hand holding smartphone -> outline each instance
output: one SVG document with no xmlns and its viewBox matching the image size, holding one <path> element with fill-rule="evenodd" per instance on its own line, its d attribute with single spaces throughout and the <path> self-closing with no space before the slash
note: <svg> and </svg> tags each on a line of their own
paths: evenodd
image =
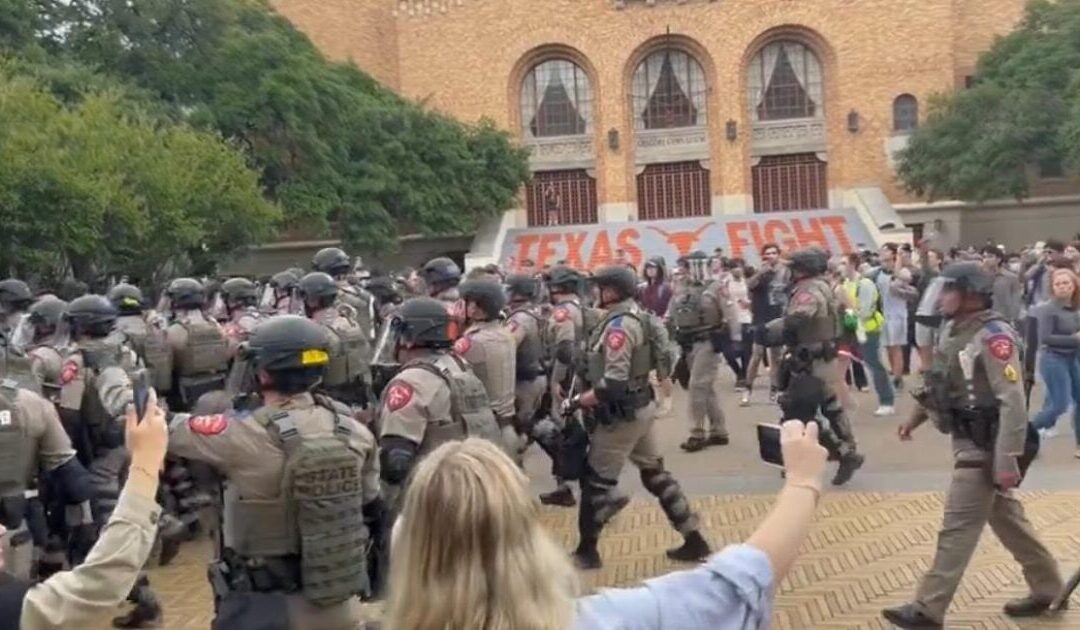
<svg viewBox="0 0 1080 630">
<path fill-rule="evenodd" d="M 757 434 L 759 446 L 759 455 L 762 461 L 769 465 L 783 469 L 784 463 L 781 442 L 781 428 L 779 424 L 763 423 L 757 424 Z"/>
<path fill-rule="evenodd" d="M 133 380 L 133 385 L 134 403 L 137 420 L 140 424 L 144 419 L 146 414 L 149 398 L 150 386 L 147 371 L 144 369 L 137 372 Z"/>
</svg>

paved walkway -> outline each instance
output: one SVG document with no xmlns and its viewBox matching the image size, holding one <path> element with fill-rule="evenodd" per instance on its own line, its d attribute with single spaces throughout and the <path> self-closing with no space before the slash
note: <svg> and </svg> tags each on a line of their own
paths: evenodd
<svg viewBox="0 0 1080 630">
<path fill-rule="evenodd" d="M 855 425 L 861 449 L 867 454 L 867 465 L 847 487 L 825 495 L 810 538 L 794 570 L 779 586 L 773 627 L 781 629 L 888 628 L 879 618 L 880 608 L 906 601 L 931 559 L 942 513 L 942 496 L 951 466 L 947 439 L 927 424 L 911 443 L 901 444 L 894 435 L 899 418 L 873 418 L 874 396 L 860 393 Z M 770 508 L 773 494 L 781 482 L 776 472 L 758 461 L 753 424 L 776 419 L 776 408 L 763 399 L 749 408 L 740 408 L 727 380 L 720 384 L 733 444 L 687 455 L 676 446 L 686 435 L 685 396 L 677 396 L 674 414 L 661 420 L 661 441 L 671 467 L 700 513 L 707 537 L 717 548 L 746 539 Z M 679 542 L 655 503 L 642 489 L 635 469 L 627 469 L 620 483 L 637 498 L 605 531 L 601 544 L 605 569 L 582 576 L 588 588 L 626 585 L 680 568 L 666 559 L 663 550 Z M 1073 459 L 1073 439 L 1064 421 L 1063 436 L 1049 442 L 1025 484 L 1024 501 L 1036 529 L 1069 573 L 1080 566 L 1080 460 Z M 1002 603 L 1025 592 L 1020 569 L 992 535 L 986 532 L 950 610 L 948 629 L 1047 628 L 1080 628 L 1080 593 L 1073 599 L 1073 610 L 1055 619 L 1042 619 L 1016 624 L 999 613 Z M 204 566 L 211 552 L 209 542 L 188 544 L 171 567 L 151 570 L 151 580 L 164 601 L 167 613 L 165 629 L 208 629 L 212 613 Z M 576 510 L 543 509 L 542 518 L 568 550 L 576 544 Z M 534 453 L 527 459 L 527 468 L 537 491 L 552 487 L 544 457 Z M 901 396 L 901 414 L 910 406 Z"/>
</svg>

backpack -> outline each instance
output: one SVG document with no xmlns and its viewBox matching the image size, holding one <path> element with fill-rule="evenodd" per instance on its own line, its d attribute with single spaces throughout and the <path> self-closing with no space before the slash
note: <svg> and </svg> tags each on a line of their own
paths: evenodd
<svg viewBox="0 0 1080 630">
<path fill-rule="evenodd" d="M 677 332 L 693 333 L 702 328 L 705 324 L 703 298 L 705 287 L 696 287 L 680 293 L 670 307 L 671 313 L 671 320 Z"/>
<path fill-rule="evenodd" d="M 368 593 L 367 556 L 370 536 L 363 524 L 362 457 L 349 446 L 352 429 L 349 419 L 331 408 L 334 418 L 334 434 L 302 437 L 288 411 L 281 410 L 259 420 L 269 429 L 271 424 L 281 440 L 286 459 L 281 481 L 281 495 L 294 515 L 299 542 L 300 589 L 307 600 L 319 607 L 336 605 L 356 595 Z"/>
<path fill-rule="evenodd" d="M 348 317 L 344 308 L 339 310 L 341 317 L 349 320 L 350 326 L 326 325 L 331 335 L 331 346 L 330 359 L 325 372 L 324 383 L 331 388 L 365 381 L 370 369 L 370 345 L 364 331 L 356 321 Z"/>
<path fill-rule="evenodd" d="M 30 481 L 27 477 L 33 445 L 24 432 L 24 419 L 16 403 L 18 384 L 14 381 L 6 379 L 0 384 L 0 523 L 9 530 L 17 530 L 24 520 L 26 504 L 25 492 Z"/>
</svg>

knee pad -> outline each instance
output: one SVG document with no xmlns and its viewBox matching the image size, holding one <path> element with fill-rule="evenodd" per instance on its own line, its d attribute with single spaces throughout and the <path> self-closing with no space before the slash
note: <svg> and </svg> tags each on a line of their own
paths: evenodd
<svg viewBox="0 0 1080 630">
<path fill-rule="evenodd" d="M 677 484 L 669 472 L 664 469 L 662 465 L 658 468 L 642 468 L 640 471 L 640 478 L 646 490 L 655 495 L 659 496 L 665 492 L 671 486 L 677 486 Z"/>
</svg>

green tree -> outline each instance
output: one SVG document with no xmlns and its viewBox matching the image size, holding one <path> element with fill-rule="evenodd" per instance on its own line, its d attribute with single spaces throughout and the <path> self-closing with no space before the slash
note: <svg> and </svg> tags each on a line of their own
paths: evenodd
<svg viewBox="0 0 1080 630">
<path fill-rule="evenodd" d="M 279 211 L 262 197 L 256 174 L 246 166 L 243 154 L 212 133 L 181 125 L 165 124 L 137 110 L 129 100 L 110 92 L 87 93 L 77 105 L 68 106 L 31 78 L 0 75 L 0 153 L 5 157 L 0 168 L 0 241 L 0 269 L 7 273 L 58 278 L 70 271 L 83 280 L 93 280 L 102 274 L 125 273 L 146 280 L 155 279 L 169 265 L 183 270 L 210 257 L 225 257 L 272 236 Z"/>
<path fill-rule="evenodd" d="M 402 230 L 417 230 L 427 233 L 463 233 L 512 205 L 517 192 L 528 177 L 527 154 L 490 123 L 464 124 L 394 95 L 351 64 L 329 63 L 304 35 L 258 0 L 99 0 L 73 3 L 60 0 L 35 0 L 48 7 L 46 33 L 64 33 L 63 38 L 41 37 L 41 46 L 111 72 L 152 93 L 189 124 L 219 132 L 242 147 L 261 174 L 260 181 L 268 197 L 281 205 L 287 222 L 313 233 L 330 231 L 354 247 L 377 251 L 392 248 Z"/>
<path fill-rule="evenodd" d="M 1021 198 L 1029 194 L 1029 167 L 1040 163 L 1060 160 L 1080 167 L 1080 0 L 1033 0 L 1028 4 L 1024 20 L 1017 30 L 999 39 L 979 60 L 974 86 L 968 89 L 933 99 L 926 123 L 913 134 L 907 147 L 899 156 L 898 176 L 911 192 L 932 198 L 955 198 L 978 201 L 1007 196 Z"/>
</svg>

